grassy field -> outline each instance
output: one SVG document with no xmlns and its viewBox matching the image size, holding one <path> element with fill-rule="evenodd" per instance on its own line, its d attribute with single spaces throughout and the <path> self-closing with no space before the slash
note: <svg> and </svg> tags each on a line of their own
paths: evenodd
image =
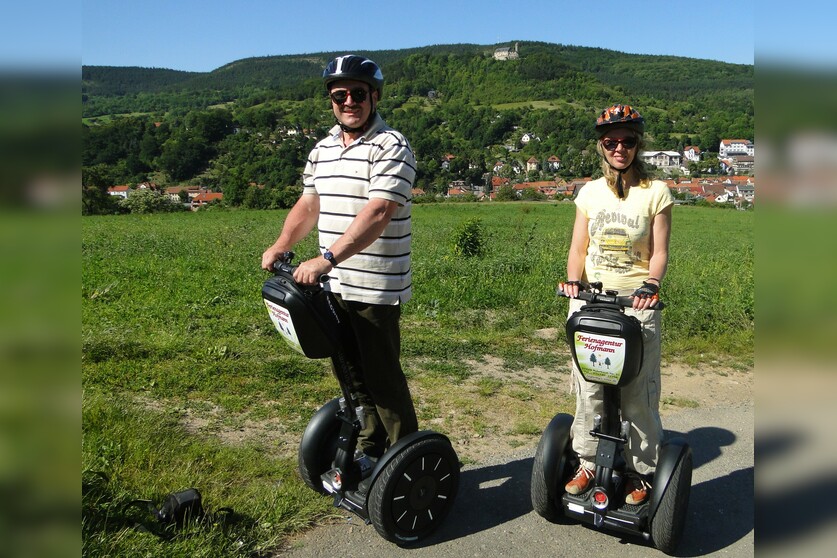
<svg viewBox="0 0 837 558">
<path fill-rule="evenodd" d="M 326 361 L 310 361 L 284 347 L 261 302 L 260 288 L 267 275 L 259 269 L 261 252 L 278 234 L 285 211 L 210 211 L 200 213 L 87 217 L 82 220 L 83 555 L 225 556 L 266 554 L 287 536 L 333 513 L 330 502 L 305 488 L 295 472 L 296 444 L 313 411 L 338 393 Z M 499 436 L 513 445 L 535 445 L 541 430 L 557 410 L 570 410 L 570 397 L 539 389 L 531 374 L 559 379 L 568 371 L 563 329 L 567 303 L 555 298 L 555 283 L 564 276 L 574 208 L 571 203 L 424 204 L 414 208 L 414 299 L 405 306 L 402 322 L 404 362 L 422 426 L 445 433 L 458 445 L 473 436 Z M 696 365 L 751 367 L 753 359 L 753 213 L 690 207 L 675 207 L 670 268 L 662 294 L 669 304 L 664 316 L 664 358 Z M 166 493 L 191 486 L 201 489 L 208 511 L 229 505 L 236 513 L 196 525 L 168 542 L 132 527 L 141 514 L 123 506 L 135 497 L 160 501 Z M 453 231 L 468 219 L 480 219 L 487 250 L 481 258 L 453 257 Z M 297 247 L 301 258 L 315 255 L 317 245 L 312 235 Z"/>
</svg>

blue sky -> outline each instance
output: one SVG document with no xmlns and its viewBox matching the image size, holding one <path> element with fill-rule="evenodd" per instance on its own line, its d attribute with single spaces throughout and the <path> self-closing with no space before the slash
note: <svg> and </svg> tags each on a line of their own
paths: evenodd
<svg viewBox="0 0 837 558">
<path fill-rule="evenodd" d="M 705 0 L 699 3 L 590 1 L 586 0 L 434 0 L 390 2 L 301 0 L 223 0 L 81 0 L 81 62 L 87 65 L 160 67 L 194 71 L 210 71 L 225 64 L 246 57 L 334 51 L 397 49 L 438 44 L 464 43 L 491 44 L 521 40 L 599 47 L 633 53 L 677 55 L 749 64 L 754 62 L 754 0 Z M 67 10 L 67 20 L 72 23 L 79 18 L 77 10 Z M 36 6 L 51 3 L 46 0 L 33 0 Z"/>
</svg>

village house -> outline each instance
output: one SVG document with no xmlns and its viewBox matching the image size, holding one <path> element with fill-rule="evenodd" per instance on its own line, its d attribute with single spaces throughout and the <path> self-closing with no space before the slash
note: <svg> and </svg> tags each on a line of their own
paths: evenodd
<svg viewBox="0 0 837 558">
<path fill-rule="evenodd" d="M 547 160 L 547 169 L 554 172 L 559 170 L 561 166 L 561 162 L 560 158 L 555 155 L 551 155 Z"/>
<path fill-rule="evenodd" d="M 693 162 L 700 162 L 701 151 L 699 147 L 690 145 L 691 146 L 685 146 L 683 152 L 683 157 L 687 160 Z"/>
<path fill-rule="evenodd" d="M 221 201 L 223 198 L 223 193 L 207 192 L 204 191 L 195 196 L 191 201 L 191 210 L 194 211 L 198 210 L 201 207 L 209 203 Z"/>
<path fill-rule="evenodd" d="M 109 195 L 125 199 L 129 196 L 130 190 L 130 185 L 119 185 L 115 186 L 109 187 L 107 191 Z"/>
<path fill-rule="evenodd" d="M 524 146 L 528 144 L 532 141 L 540 141 L 540 138 L 531 133 L 524 133 L 521 137 L 520 141 Z"/>
<path fill-rule="evenodd" d="M 682 163 L 682 155 L 675 151 L 642 151 L 640 154 L 640 158 L 647 163 L 655 166 L 660 169 L 667 170 L 679 170 Z"/>
<path fill-rule="evenodd" d="M 538 171 L 540 166 L 538 159 L 533 156 L 527 160 L 526 164 L 526 168 L 527 172 L 531 172 Z"/>
<path fill-rule="evenodd" d="M 732 159 L 719 159 L 719 165 L 720 173 L 725 174 L 734 174 L 734 163 Z"/>
<path fill-rule="evenodd" d="M 450 163 L 454 158 L 455 160 L 455 156 L 451 154 L 445 154 L 442 159 L 441 166 L 443 168 L 447 171 L 450 167 Z"/>
<path fill-rule="evenodd" d="M 752 173 L 755 167 L 755 157 L 747 155 L 745 156 L 738 156 L 733 158 L 732 163 L 732 167 L 733 171 L 737 174 L 741 174 Z"/>
<path fill-rule="evenodd" d="M 461 197 L 471 192 L 466 191 L 464 188 L 456 186 L 449 186 L 445 197 L 450 198 Z"/>
<path fill-rule="evenodd" d="M 749 156 L 754 157 L 754 144 L 748 140 L 744 139 L 722 139 L 720 143 L 719 152 L 719 158 L 724 159 L 739 156 Z"/>
<path fill-rule="evenodd" d="M 501 189 L 504 186 L 508 185 L 511 181 L 507 178 L 496 176 L 491 176 L 491 192 L 495 193 Z"/>
<path fill-rule="evenodd" d="M 173 186 L 165 189 L 164 194 L 169 197 L 173 201 L 178 202 L 181 200 L 180 193 L 185 191 L 190 201 L 192 200 L 200 194 L 206 192 L 207 190 L 200 186 Z"/>
</svg>

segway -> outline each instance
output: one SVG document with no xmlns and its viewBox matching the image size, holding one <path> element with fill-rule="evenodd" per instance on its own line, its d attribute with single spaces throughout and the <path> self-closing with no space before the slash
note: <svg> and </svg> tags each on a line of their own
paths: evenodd
<svg viewBox="0 0 837 558">
<path fill-rule="evenodd" d="M 639 505 L 625 503 L 623 488 L 626 465 L 623 452 L 631 425 L 620 417 L 620 389 L 635 379 L 642 365 L 643 345 L 641 326 L 637 319 L 624 313 L 624 308 L 632 307 L 632 297 L 618 297 L 614 291 L 602 292 L 602 283 L 594 283 L 578 295 L 588 303 L 568 319 L 566 332 L 573 359 L 586 381 L 605 385 L 603 414 L 595 416 L 591 434 L 598 439 L 595 478 L 586 491 L 576 495 L 566 493 L 564 488 L 580 463 L 571 445 L 572 415 L 560 413 L 553 418 L 542 435 L 535 454 L 531 482 L 531 498 L 535 512 L 554 523 L 570 519 L 590 524 L 599 529 L 640 536 L 668 555 L 674 552 L 684 530 L 692 476 L 692 452 L 685 439 L 678 437 L 662 442 L 658 454 L 657 465 L 648 498 Z M 653 309 L 663 309 L 661 301 Z"/>
<path fill-rule="evenodd" d="M 358 436 L 363 428 L 364 413 L 351 392 L 347 361 L 341 346 L 340 328 L 345 326 L 346 318 L 330 292 L 321 285 L 330 278 L 322 275 L 320 284 L 309 286 L 298 285 L 293 278 L 292 252 L 287 252 L 274 266 L 274 275 L 264 283 L 262 296 L 273 323 L 286 342 L 295 350 L 312 359 L 332 358 L 342 397 L 335 398 L 316 411 L 304 431 L 298 453 L 299 472 L 306 485 L 317 492 L 333 496 L 335 506 L 352 512 L 373 525 L 382 537 L 401 546 L 414 544 L 434 531 L 449 512 L 458 489 L 460 470 L 459 460 L 448 438 L 434 431 L 420 431 L 403 437 L 389 447 L 377 461 L 356 452 Z"/>
</svg>

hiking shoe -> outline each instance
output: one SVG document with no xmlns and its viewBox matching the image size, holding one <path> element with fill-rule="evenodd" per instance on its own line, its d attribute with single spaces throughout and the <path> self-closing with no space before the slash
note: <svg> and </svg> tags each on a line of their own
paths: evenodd
<svg viewBox="0 0 837 558">
<path fill-rule="evenodd" d="M 637 505 L 643 503 L 648 498 L 648 493 L 651 489 L 651 485 L 642 478 L 635 476 L 628 476 L 625 489 L 625 500 L 626 504 Z"/>
<path fill-rule="evenodd" d="M 565 491 L 570 494 L 575 495 L 582 493 L 587 490 L 594 477 L 594 472 L 591 470 L 580 465 L 575 475 L 565 486 Z"/>
</svg>

